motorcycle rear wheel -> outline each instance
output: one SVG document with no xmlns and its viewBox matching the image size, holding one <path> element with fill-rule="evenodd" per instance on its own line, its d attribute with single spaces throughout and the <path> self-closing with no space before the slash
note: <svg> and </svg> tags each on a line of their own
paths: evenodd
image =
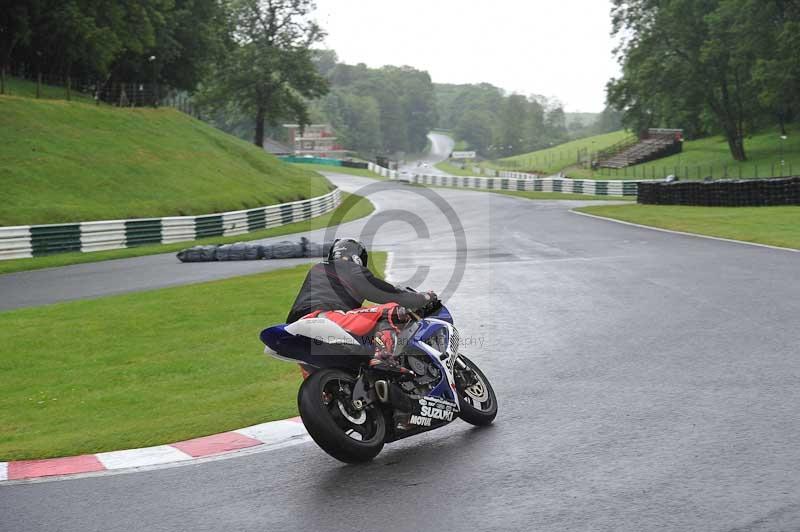
<svg viewBox="0 0 800 532">
<path fill-rule="evenodd" d="M 456 386 L 460 412 L 459 417 L 468 423 L 478 426 L 487 426 L 493 422 L 497 414 L 497 401 L 495 393 L 489 381 L 476 364 L 463 355 L 458 355 L 458 359 L 463 362 L 467 369 L 463 370 L 472 373 L 472 378 L 474 382 L 466 383 L 461 380 L 456 372 Z"/>
<path fill-rule="evenodd" d="M 298 406 L 303 423 L 314 441 L 328 454 L 345 463 L 357 463 L 369 461 L 379 454 L 383 447 L 386 434 L 386 423 L 382 412 L 373 406 L 358 410 L 352 405 L 352 389 L 356 379 L 351 375 L 340 370 L 322 369 L 311 374 L 303 383 L 298 393 Z"/>
</svg>

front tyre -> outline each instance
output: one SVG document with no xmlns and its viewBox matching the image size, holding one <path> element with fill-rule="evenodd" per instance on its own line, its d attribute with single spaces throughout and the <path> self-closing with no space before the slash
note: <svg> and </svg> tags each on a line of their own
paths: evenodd
<svg viewBox="0 0 800 532">
<path fill-rule="evenodd" d="M 491 424 L 497 415 L 497 401 L 495 393 L 489 381 L 479 368 L 473 362 L 463 355 L 458 355 L 454 370 L 461 418 L 468 423 L 478 426 L 485 426 Z"/>
<path fill-rule="evenodd" d="M 355 380 L 353 376 L 340 370 L 324 369 L 313 373 L 304 381 L 298 393 L 298 406 L 301 418 L 312 439 L 328 454 L 345 463 L 356 463 L 370 461 L 382 450 L 386 433 L 385 419 L 381 411 L 374 407 L 356 409 L 352 402 L 352 391 Z"/>
</svg>

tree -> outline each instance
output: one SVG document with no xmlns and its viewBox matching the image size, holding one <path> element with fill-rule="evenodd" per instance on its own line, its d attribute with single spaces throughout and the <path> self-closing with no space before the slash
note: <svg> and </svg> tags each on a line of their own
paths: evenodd
<svg viewBox="0 0 800 532">
<path fill-rule="evenodd" d="M 317 71 L 313 62 L 310 46 L 323 38 L 324 32 L 308 17 L 314 8 L 313 0 L 231 0 L 228 24 L 232 35 L 230 48 L 212 74 L 208 86 L 204 89 L 201 101 L 213 109 L 232 100 L 242 111 L 255 118 L 254 144 L 263 145 L 265 123 L 275 126 L 282 120 L 294 120 L 303 125 L 309 124 L 307 99 L 324 95 L 328 89 L 328 83 Z"/>
<path fill-rule="evenodd" d="M 529 152 L 538 150 L 548 144 L 547 135 L 545 129 L 545 112 L 544 108 L 538 100 L 532 96 L 528 98 L 526 118 L 524 126 L 524 145 L 521 152 Z"/>
<path fill-rule="evenodd" d="M 513 94 L 506 98 L 503 104 L 501 119 L 501 152 L 505 155 L 511 155 L 522 151 L 524 143 L 525 124 L 527 116 L 527 100 L 523 95 Z"/>
<path fill-rule="evenodd" d="M 556 102 L 553 107 L 546 111 L 544 127 L 546 135 L 550 142 L 554 144 L 565 142 L 568 137 L 568 133 L 566 125 L 566 115 L 560 102 Z"/>
<path fill-rule="evenodd" d="M 358 95 L 341 88 L 334 88 L 331 92 L 319 101 L 315 114 L 320 120 L 329 122 L 337 133 L 340 143 L 352 150 L 372 157 L 383 150 L 380 122 L 380 111 L 377 101 L 372 96 Z"/>
<path fill-rule="evenodd" d="M 486 111 L 474 109 L 468 111 L 462 116 L 454 130 L 456 137 L 467 142 L 470 147 L 482 155 L 488 157 L 491 153 L 490 148 L 493 138 L 493 132 L 491 126 L 492 116 Z"/>
<path fill-rule="evenodd" d="M 0 94 L 5 92 L 5 76 L 14 52 L 18 45 L 25 45 L 30 41 L 32 30 L 32 20 L 39 4 L 26 0 L 13 0 L 0 11 Z"/>
<path fill-rule="evenodd" d="M 314 61 L 320 73 L 325 75 L 331 87 L 330 95 L 310 105 L 315 119 L 331 123 L 345 146 L 370 158 L 380 152 L 385 155 L 421 151 L 425 146 L 427 133 L 436 125 L 437 117 L 434 87 L 427 72 L 406 66 L 387 66 L 377 69 L 368 68 L 365 64 L 350 65 L 336 62 L 335 53 L 327 50 L 314 50 Z"/>
<path fill-rule="evenodd" d="M 610 81 L 608 88 L 608 102 L 624 112 L 624 122 L 639 129 L 660 125 L 682 125 L 697 132 L 721 129 L 726 138 L 733 158 L 740 161 L 746 160 L 744 138 L 765 116 L 765 104 L 779 114 L 785 114 L 798 78 L 792 74 L 785 76 L 785 72 L 797 72 L 800 39 L 796 38 L 798 6 L 793 0 L 615 0 L 612 12 L 614 35 L 626 37 L 618 52 L 623 69 L 622 78 Z M 778 45 L 774 36 L 788 30 Z"/>
<path fill-rule="evenodd" d="M 757 58 L 754 73 L 754 78 L 758 88 L 760 103 L 777 118 L 781 134 L 786 135 L 786 123 L 792 121 L 795 112 L 800 103 L 800 2 L 793 2 L 778 0 L 749 0 L 744 9 L 748 16 L 742 22 L 748 26 L 742 29 L 749 37 L 751 43 L 757 50 Z"/>
</svg>

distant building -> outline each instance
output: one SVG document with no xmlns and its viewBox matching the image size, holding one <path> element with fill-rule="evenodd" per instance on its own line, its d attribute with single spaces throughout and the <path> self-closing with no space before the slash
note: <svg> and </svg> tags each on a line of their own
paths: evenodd
<svg viewBox="0 0 800 532">
<path fill-rule="evenodd" d="M 265 138 L 263 143 L 263 147 L 265 151 L 274 155 L 278 156 L 291 155 L 293 152 L 292 148 L 286 144 L 269 138 Z"/>
<path fill-rule="evenodd" d="M 285 124 L 289 134 L 289 145 L 293 147 L 295 155 L 301 156 L 306 155 L 325 157 L 340 158 L 345 156 L 348 150 L 344 149 L 344 147 L 337 143 L 337 138 L 333 130 L 329 124 L 314 124 L 305 126 L 302 132 L 300 126 L 296 124 Z"/>
</svg>

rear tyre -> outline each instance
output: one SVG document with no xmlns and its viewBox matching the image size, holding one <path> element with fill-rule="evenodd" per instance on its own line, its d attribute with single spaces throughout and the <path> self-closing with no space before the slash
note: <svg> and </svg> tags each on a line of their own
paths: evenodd
<svg viewBox="0 0 800 532">
<path fill-rule="evenodd" d="M 455 367 L 455 377 L 461 418 L 468 423 L 478 426 L 485 426 L 491 424 L 497 415 L 497 401 L 495 393 L 489 381 L 479 368 L 473 362 L 463 355 L 458 355 Z"/>
<path fill-rule="evenodd" d="M 328 454 L 345 463 L 357 463 L 369 461 L 379 454 L 383 447 L 386 434 L 385 418 L 380 410 L 373 406 L 357 410 L 352 403 L 352 390 L 355 380 L 353 376 L 340 370 L 322 369 L 311 374 L 303 383 L 298 393 L 298 406 L 303 423 L 314 441 Z"/>
</svg>

